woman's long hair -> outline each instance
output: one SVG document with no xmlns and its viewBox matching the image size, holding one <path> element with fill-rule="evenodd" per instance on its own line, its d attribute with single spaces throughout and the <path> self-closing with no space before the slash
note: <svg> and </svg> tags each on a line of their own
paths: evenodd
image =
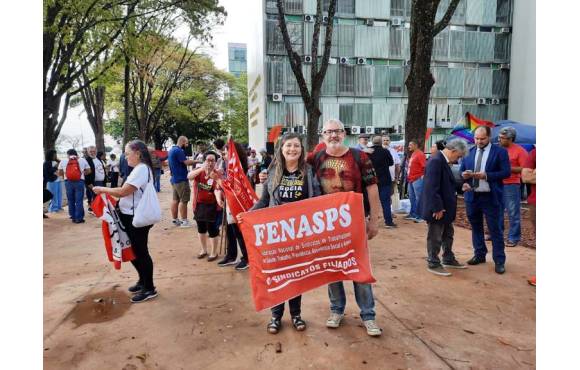
<svg viewBox="0 0 580 370">
<path fill-rule="evenodd" d="M 147 165 L 151 171 L 153 171 L 153 167 L 152 160 L 150 153 L 147 146 L 143 141 L 139 140 L 132 140 L 134 141 L 130 141 L 127 145 L 132 151 L 138 151 L 140 154 L 140 158 L 141 162 Z"/>
<path fill-rule="evenodd" d="M 45 156 L 45 161 L 51 161 L 55 160 L 56 150 L 51 149 L 51 150 L 46 151 Z"/>
<path fill-rule="evenodd" d="M 280 184 L 286 165 L 285 159 L 282 152 L 283 145 L 289 140 L 294 139 L 298 139 L 300 143 L 301 147 L 301 154 L 298 161 L 298 168 L 303 178 L 306 176 L 306 154 L 301 135 L 294 133 L 287 133 L 282 136 L 279 142 L 276 149 L 273 161 L 270 166 L 270 171 L 274 170 L 274 176 L 272 182 L 272 189 L 274 189 Z"/>
</svg>

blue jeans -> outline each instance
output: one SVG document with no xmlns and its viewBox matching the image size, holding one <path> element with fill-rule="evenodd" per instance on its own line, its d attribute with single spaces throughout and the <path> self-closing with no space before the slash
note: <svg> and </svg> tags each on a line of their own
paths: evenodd
<svg viewBox="0 0 580 370">
<path fill-rule="evenodd" d="M 59 212 L 62 208 L 62 194 L 61 181 L 47 182 L 47 189 L 52 193 L 53 197 L 50 201 L 48 211 L 51 212 Z"/>
<path fill-rule="evenodd" d="M 421 219 L 420 210 L 420 199 L 422 191 L 423 185 L 423 177 L 420 178 L 409 184 L 409 197 L 411 205 L 410 215 L 418 219 Z"/>
<path fill-rule="evenodd" d="M 157 192 L 160 192 L 160 184 L 161 170 L 159 167 L 158 169 L 154 169 L 154 186 Z"/>
<path fill-rule="evenodd" d="M 375 313 L 374 308 L 375 304 L 371 284 L 366 284 L 358 283 L 353 281 L 356 301 L 361 311 L 360 315 L 363 321 L 375 319 Z M 328 285 L 328 291 L 330 302 L 330 308 L 331 312 L 339 314 L 344 314 L 346 303 L 346 297 L 343 282 L 339 281 Z"/>
<path fill-rule="evenodd" d="M 494 204 L 492 197 L 490 193 L 474 193 L 473 202 L 466 202 L 466 213 L 472 228 L 472 240 L 475 256 L 485 258 L 488 250 L 485 244 L 484 234 L 483 218 L 485 214 L 486 223 L 491 235 L 493 250 L 493 259 L 496 264 L 505 264 L 506 256 L 504 251 L 505 247 L 502 233 L 500 227 L 500 221 L 502 208 L 502 204 Z"/>
<path fill-rule="evenodd" d="M 500 223 L 502 237 L 504 234 L 504 223 L 505 211 L 507 210 L 509 222 L 508 240 L 512 242 L 519 242 L 521 239 L 521 222 L 520 209 L 521 189 L 519 184 L 509 184 L 503 186 L 503 208 Z"/>
<path fill-rule="evenodd" d="M 383 211 L 384 220 L 386 225 L 393 224 L 391 209 L 391 183 L 387 184 L 382 184 L 378 186 L 379 196 Z"/>
<path fill-rule="evenodd" d="M 84 196 L 85 185 L 83 180 L 75 181 L 70 181 L 66 180 L 65 183 L 66 192 L 68 201 L 68 205 L 69 215 L 73 220 L 84 220 L 83 196 Z"/>
</svg>

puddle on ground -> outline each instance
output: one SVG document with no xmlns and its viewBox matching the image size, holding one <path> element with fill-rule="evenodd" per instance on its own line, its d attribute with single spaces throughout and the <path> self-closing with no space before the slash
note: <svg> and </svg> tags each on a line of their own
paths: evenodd
<svg viewBox="0 0 580 370">
<path fill-rule="evenodd" d="M 129 310 L 131 303 L 128 294 L 113 287 L 112 289 L 91 294 L 77 300 L 76 306 L 71 313 L 70 318 L 77 327 L 89 323 L 98 323 L 110 321 L 118 318 L 122 316 Z"/>
</svg>

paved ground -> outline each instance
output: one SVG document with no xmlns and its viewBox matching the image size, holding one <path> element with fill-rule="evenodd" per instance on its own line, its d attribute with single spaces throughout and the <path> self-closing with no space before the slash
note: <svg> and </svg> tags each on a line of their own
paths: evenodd
<svg viewBox="0 0 580 370">
<path fill-rule="evenodd" d="M 269 316 L 269 311 L 255 313 L 251 299 L 247 270 L 240 272 L 195 259 L 199 244 L 194 229 L 175 229 L 167 219 L 155 226 L 150 235 L 150 246 L 155 266 L 155 281 L 160 294 L 155 300 L 139 304 L 130 304 L 125 289 L 136 280 L 136 274 L 129 263 L 118 272 L 107 262 L 100 233 L 100 221 L 89 215 L 85 224 L 77 225 L 70 223 L 65 213 L 59 213 L 44 221 L 44 365 L 46 369 L 245 369 L 267 368 L 292 369 L 515 369 L 535 368 L 535 289 L 527 284 L 526 278 L 535 272 L 535 250 L 519 247 L 508 250 L 507 273 L 502 276 L 495 274 L 491 262 L 454 273 L 449 279 L 427 273 L 424 259 L 426 225 L 395 219 L 400 227 L 395 230 L 381 230 L 379 236 L 370 242 L 373 272 L 378 281 L 375 287 L 377 321 L 385 330 L 381 338 L 369 338 L 361 325 L 351 283 L 347 283 L 347 317 L 340 329 L 331 330 L 323 326 L 328 314 L 328 299 L 324 287 L 303 295 L 302 314 L 309 326 L 305 332 L 295 332 L 286 315 L 279 335 L 268 334 L 265 329 Z M 459 260 L 466 261 L 470 256 L 470 230 L 456 228 L 455 250 Z M 160 198 L 167 216 L 170 192 L 165 178 Z"/>
</svg>

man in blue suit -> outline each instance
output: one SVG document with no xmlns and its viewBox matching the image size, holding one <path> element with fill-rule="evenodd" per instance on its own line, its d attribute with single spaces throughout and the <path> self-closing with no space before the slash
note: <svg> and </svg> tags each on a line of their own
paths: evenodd
<svg viewBox="0 0 580 370">
<path fill-rule="evenodd" d="M 459 138 L 447 142 L 443 150 L 437 150 L 429 159 L 426 166 L 421 204 L 421 215 L 428 225 L 427 243 L 428 263 L 428 271 L 441 276 L 448 276 L 452 275 L 445 268 L 463 269 L 467 267 L 456 260 L 452 250 L 454 232 L 453 223 L 456 216 L 456 207 L 457 203 L 455 185 L 455 179 L 449 165 L 467 154 L 467 143 Z M 442 247 L 443 251 L 443 266 L 440 261 L 439 254 Z"/>
<path fill-rule="evenodd" d="M 470 266 L 486 262 L 487 249 L 485 243 L 484 236 L 483 217 L 485 214 L 486 221 L 491 237 L 493 249 L 493 259 L 495 263 L 495 272 L 502 275 L 505 271 L 505 261 L 504 242 L 500 224 L 503 207 L 503 180 L 511 175 L 511 168 L 507 150 L 497 145 L 490 143 L 491 129 L 486 126 L 478 126 L 474 133 L 475 146 L 470 150 L 469 154 L 463 161 L 461 167 L 462 176 L 464 180 L 463 189 L 467 215 L 472 227 L 472 241 L 475 255 L 467 262 Z"/>
</svg>

